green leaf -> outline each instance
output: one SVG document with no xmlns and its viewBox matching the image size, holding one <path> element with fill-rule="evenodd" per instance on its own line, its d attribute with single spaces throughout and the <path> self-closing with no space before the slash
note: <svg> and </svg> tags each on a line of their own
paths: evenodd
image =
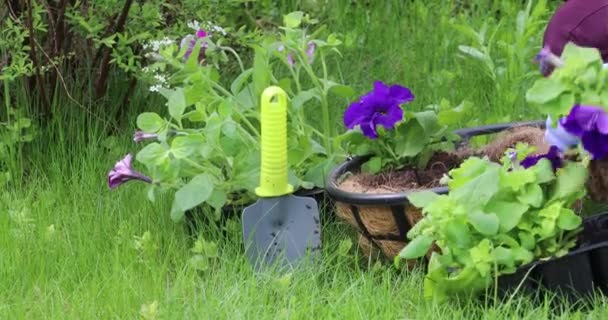
<svg viewBox="0 0 608 320">
<path fill-rule="evenodd" d="M 470 222 L 475 229 L 482 234 L 488 236 L 494 235 L 498 232 L 499 226 L 499 219 L 496 214 L 490 213 L 485 213 L 481 211 L 475 211 L 469 215 Z"/>
<path fill-rule="evenodd" d="M 186 101 L 183 89 L 181 88 L 176 88 L 170 95 L 167 103 L 169 110 L 169 112 L 172 118 L 177 120 L 181 120 L 186 108 Z"/>
<path fill-rule="evenodd" d="M 146 112 L 139 115 L 136 122 L 138 128 L 147 133 L 156 133 L 164 126 L 165 122 L 159 115 L 153 112 Z"/>
<path fill-rule="evenodd" d="M 422 235 L 417 237 L 407 244 L 399 254 L 399 257 L 405 259 L 416 259 L 421 257 L 425 255 L 428 251 L 432 245 L 434 240 L 431 236 L 427 235 Z"/>
<path fill-rule="evenodd" d="M 410 203 L 416 207 L 419 208 L 423 208 L 427 206 L 438 199 L 441 196 L 431 191 L 420 191 L 422 192 L 417 192 L 409 194 L 407 197 Z"/>
<path fill-rule="evenodd" d="M 420 125 L 421 125 L 428 136 L 432 136 L 441 131 L 441 127 L 439 124 L 437 114 L 433 111 L 424 111 L 422 112 L 417 112 L 412 115 L 418 120 Z"/>
<path fill-rule="evenodd" d="M 492 201 L 486 206 L 485 211 L 495 213 L 499 221 L 500 227 L 500 232 L 508 232 L 514 228 L 518 225 L 522 217 L 528 210 L 529 206 L 521 204 L 516 202 L 498 201 Z"/>
<path fill-rule="evenodd" d="M 296 11 L 288 14 L 284 16 L 283 21 L 284 25 L 288 28 L 298 28 L 302 22 L 303 16 L 304 18 L 304 13 L 301 11 Z"/>
<path fill-rule="evenodd" d="M 334 93 L 339 96 L 343 98 L 350 98 L 355 95 L 355 91 L 352 87 L 345 85 L 339 84 L 329 81 L 326 83 L 331 83 L 331 86 L 330 86 L 328 91 Z"/>
<path fill-rule="evenodd" d="M 555 116 L 555 118 L 558 118 L 569 113 L 572 107 L 575 103 L 575 95 L 570 92 L 565 92 L 559 96 L 559 97 L 538 106 L 539 111 Z"/>
<path fill-rule="evenodd" d="M 541 184 L 547 183 L 553 181 L 556 177 L 554 173 L 553 168 L 551 162 L 547 159 L 541 159 L 538 163 L 529 169 L 535 173 L 536 177 L 536 183 Z"/>
<path fill-rule="evenodd" d="M 177 159 L 183 159 L 188 157 L 203 148 L 205 141 L 202 135 L 196 134 L 192 134 L 185 136 L 178 136 L 172 141 L 171 150 L 172 155 Z"/>
<path fill-rule="evenodd" d="M 381 171 L 382 167 L 382 158 L 378 157 L 372 157 L 371 159 L 366 162 L 362 165 L 362 170 L 367 173 L 375 174 Z"/>
<path fill-rule="evenodd" d="M 233 82 L 232 83 L 230 89 L 233 95 L 238 95 L 238 94 L 243 88 L 243 87 L 248 79 L 253 73 L 253 69 L 251 68 L 246 70 L 237 76 Z"/>
<path fill-rule="evenodd" d="M 584 192 L 586 183 L 588 176 L 588 171 L 582 164 L 578 163 L 569 162 L 566 166 L 558 171 L 557 181 L 555 183 L 555 188 L 552 195 L 551 200 L 562 199 L 571 199 L 580 197 L 582 192 Z"/>
<path fill-rule="evenodd" d="M 527 184 L 532 183 L 536 181 L 536 177 L 534 171 L 530 170 L 515 170 L 510 172 L 501 172 L 500 177 L 500 183 L 501 187 L 505 188 L 509 188 L 516 192 L 522 190 Z"/>
<path fill-rule="evenodd" d="M 543 204 L 544 196 L 543 190 L 539 184 L 528 184 L 517 196 L 518 201 L 536 208 L 538 208 Z"/>
<path fill-rule="evenodd" d="M 531 103 L 541 105 L 550 102 L 550 101 L 558 98 L 567 88 L 560 80 L 553 77 L 547 78 L 542 78 L 536 81 L 531 88 L 527 91 L 526 96 L 526 100 Z"/>
<path fill-rule="evenodd" d="M 176 221 L 183 217 L 183 212 L 191 209 L 207 201 L 211 195 L 214 187 L 212 178 L 208 174 L 204 173 L 196 176 L 176 192 L 171 215 L 172 219 Z"/>
<path fill-rule="evenodd" d="M 136 160 L 148 166 L 155 166 L 160 165 L 165 162 L 168 158 L 168 148 L 164 145 L 155 142 L 147 145 L 141 150 L 139 152 L 136 157 Z"/>
<path fill-rule="evenodd" d="M 443 234 L 445 235 L 446 241 L 456 248 L 466 248 L 470 246 L 472 239 L 470 230 L 464 222 L 457 220 L 448 221 L 443 227 Z"/>
<path fill-rule="evenodd" d="M 490 199 L 496 195 L 499 189 L 499 171 L 500 167 L 496 166 L 491 166 L 486 168 L 485 172 L 469 181 L 460 187 L 451 189 L 450 194 L 459 202 L 471 208 L 481 208 L 487 204 Z"/>
<path fill-rule="evenodd" d="M 418 155 L 424 148 L 428 140 L 428 138 L 422 125 L 416 120 L 412 120 L 400 124 L 397 129 L 399 135 L 395 151 L 399 157 L 412 157 Z"/>
<path fill-rule="evenodd" d="M 574 230 L 581 226 L 582 222 L 582 218 L 574 213 L 571 209 L 566 208 L 562 208 L 557 223 L 558 227 L 564 230 Z"/>
<path fill-rule="evenodd" d="M 270 84 L 271 76 L 270 72 L 270 68 L 268 60 L 268 54 L 265 47 L 256 47 L 254 51 L 253 78 L 253 85 L 255 97 L 260 97 L 262 93 Z M 252 99 L 258 99 L 253 97 L 252 97 Z"/>
<path fill-rule="evenodd" d="M 297 111 L 301 109 L 304 104 L 308 101 L 314 98 L 315 98 L 320 101 L 321 100 L 318 94 L 316 89 L 311 89 L 309 90 L 301 91 L 292 99 L 291 103 L 291 107 L 295 110 Z"/>
</svg>

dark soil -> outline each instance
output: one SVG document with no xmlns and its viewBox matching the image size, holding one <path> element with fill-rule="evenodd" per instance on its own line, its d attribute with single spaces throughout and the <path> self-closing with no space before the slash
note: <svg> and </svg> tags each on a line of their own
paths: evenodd
<svg viewBox="0 0 608 320">
<path fill-rule="evenodd" d="M 449 171 L 459 166 L 465 158 L 461 155 L 443 152 L 437 152 L 430 160 L 425 170 L 419 170 L 410 168 L 382 173 L 376 175 L 364 174 L 359 174 L 352 177 L 351 181 L 355 184 L 368 187 L 371 189 L 379 189 L 377 188 L 399 191 L 406 191 L 430 188 L 438 187 L 440 179 Z"/>
<path fill-rule="evenodd" d="M 491 143 L 477 150 L 470 150 L 466 147 L 461 149 L 454 153 L 438 152 L 431 158 L 424 170 L 409 168 L 381 173 L 376 175 L 357 173 L 345 180 L 339 187 L 345 191 L 363 193 L 390 193 L 411 191 L 439 187 L 441 178 L 451 170 L 457 168 L 469 156 L 487 156 L 492 162 L 499 162 L 503 154 L 510 148 L 514 148 L 520 141 L 536 147 L 536 154 L 546 153 L 550 147 L 544 142 L 544 130 L 536 127 L 517 127 L 499 134 Z M 608 179 L 604 184 L 608 188 Z"/>
<path fill-rule="evenodd" d="M 592 160 L 589 164 L 589 179 L 587 183 L 587 188 L 590 196 L 593 201 L 603 203 L 608 203 L 608 160 Z"/>
</svg>

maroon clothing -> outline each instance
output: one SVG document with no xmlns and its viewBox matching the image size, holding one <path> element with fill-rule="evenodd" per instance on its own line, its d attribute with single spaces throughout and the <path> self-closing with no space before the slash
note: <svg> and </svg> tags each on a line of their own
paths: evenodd
<svg viewBox="0 0 608 320">
<path fill-rule="evenodd" d="M 590 47 L 598 49 L 601 53 L 604 62 L 608 62 L 608 0 L 569 0 L 559 7 L 551 19 L 545 32 L 543 46 L 550 48 L 551 52 L 558 56 L 561 55 L 566 44 L 570 42 L 582 47 Z"/>
</svg>

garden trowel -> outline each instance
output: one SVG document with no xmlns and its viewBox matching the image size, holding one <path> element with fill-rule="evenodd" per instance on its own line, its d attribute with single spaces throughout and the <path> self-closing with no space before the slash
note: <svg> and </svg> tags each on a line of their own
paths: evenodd
<svg viewBox="0 0 608 320">
<path fill-rule="evenodd" d="M 249 261 L 259 270 L 263 267 L 276 263 L 278 267 L 292 266 L 309 252 L 314 253 L 321 248 L 320 228 L 318 206 L 313 198 L 292 196 L 293 186 L 288 184 L 287 151 L 287 95 L 281 88 L 272 86 L 266 89 L 263 93 L 261 99 L 261 161 L 260 184 L 255 191 L 259 199 L 256 203 L 246 208 L 243 212 L 243 233 L 246 255 Z"/>
</svg>

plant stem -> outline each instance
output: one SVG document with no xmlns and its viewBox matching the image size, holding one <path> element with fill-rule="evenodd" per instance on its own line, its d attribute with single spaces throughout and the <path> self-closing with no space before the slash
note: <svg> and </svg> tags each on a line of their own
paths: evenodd
<svg viewBox="0 0 608 320">
<path fill-rule="evenodd" d="M 312 69 L 308 63 L 308 61 L 303 59 L 299 54 L 298 57 L 300 63 L 308 74 L 313 83 L 319 88 L 321 92 L 322 116 L 324 139 L 324 146 L 329 155 L 332 153 L 332 147 L 330 138 L 333 136 L 331 130 L 329 110 L 328 106 L 327 97 L 327 93 L 326 82 L 327 84 L 326 73 L 324 76 L 324 81 L 325 82 L 321 83 Z M 322 64 L 324 65 L 324 57 L 321 53 Z"/>
<path fill-rule="evenodd" d="M 240 113 L 236 113 L 240 116 L 240 120 L 242 120 L 248 127 L 253 133 L 256 137 L 260 137 L 260 133 L 258 131 L 246 117 L 246 116 Z M 214 81 L 210 81 L 215 89 L 216 89 L 222 93 L 227 97 L 229 97 L 233 95 L 225 89 L 220 85 Z M 236 102 L 236 98 L 234 101 Z"/>
</svg>

